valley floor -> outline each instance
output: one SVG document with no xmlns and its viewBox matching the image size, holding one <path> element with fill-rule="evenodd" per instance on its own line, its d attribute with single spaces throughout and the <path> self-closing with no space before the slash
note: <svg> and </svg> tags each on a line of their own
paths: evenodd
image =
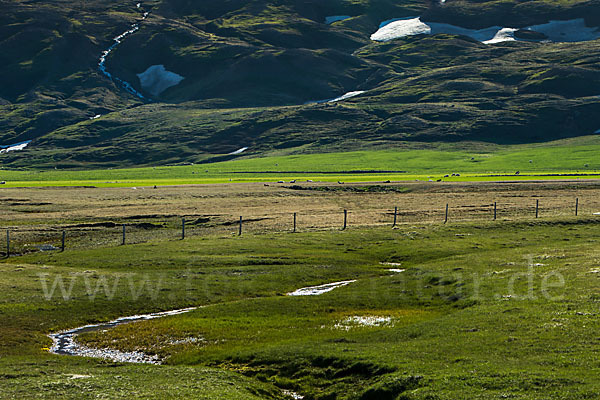
<svg viewBox="0 0 600 400">
<path fill-rule="evenodd" d="M 0 224 L 11 232 L 12 255 L 0 264 L 0 398 L 131 398 L 290 399 L 293 392 L 307 399 L 583 399 L 600 397 L 596 352 L 600 349 L 597 302 L 600 297 L 598 235 L 600 182 L 561 181 L 518 183 L 453 183 L 351 184 L 303 183 L 299 189 L 287 185 L 239 184 L 146 188 L 5 188 L 0 193 L 3 208 Z M 189 313 L 118 326 L 112 329 L 82 334 L 77 340 L 90 347 L 145 352 L 164 360 L 163 365 L 139 365 L 49 354 L 49 333 L 130 315 L 192 307 L 201 307 Z M 349 283 L 317 296 L 287 296 L 298 289 L 340 281 Z M 39 251 L 41 245 L 59 246 L 62 230 L 67 232 L 66 251 Z M 189 222 L 185 240 L 180 240 L 181 218 Z M 122 223 L 127 225 L 127 245 L 120 245 Z M 248 221 L 239 237 L 237 222 L 241 214 Z M 342 231 L 343 209 L 349 210 L 348 227 Z M 297 233 L 292 233 L 292 213 L 298 216 Z M 399 208 L 396 227 L 392 229 L 395 206 Z M 448 222 L 444 224 L 446 203 L 450 205 Z M 493 219 L 493 203 L 497 203 L 497 219 Z"/>
</svg>

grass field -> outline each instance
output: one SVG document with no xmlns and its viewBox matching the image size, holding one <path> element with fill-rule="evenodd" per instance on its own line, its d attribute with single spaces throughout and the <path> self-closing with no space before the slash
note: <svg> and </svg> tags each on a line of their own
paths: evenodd
<svg viewBox="0 0 600 400">
<path fill-rule="evenodd" d="M 498 197 L 517 202 L 540 198 L 548 206 L 541 219 L 502 216 L 500 220 L 460 218 L 447 224 L 404 221 L 397 229 L 364 221 L 345 231 L 335 229 L 272 233 L 258 228 L 238 238 L 226 230 L 209 231 L 182 241 L 164 238 L 123 246 L 106 243 L 58 252 L 34 252 L 0 262 L 0 393 L 7 398 L 123 398 L 290 399 L 282 390 L 290 390 L 311 399 L 476 399 L 504 398 L 525 399 L 593 399 L 600 395 L 595 354 L 599 349 L 597 307 L 600 290 L 598 279 L 598 220 L 587 210 L 578 219 L 563 212 L 575 193 L 590 207 L 598 192 L 595 183 L 549 183 L 541 184 L 453 184 L 433 190 L 412 187 L 393 195 L 409 204 L 425 208 L 451 199 L 479 204 Z M 91 346 L 143 351 L 166 358 L 162 366 L 134 365 L 48 354 L 50 342 L 47 333 L 122 316 L 188 307 L 205 306 L 188 314 L 121 326 L 111 330 L 81 335 L 80 340 Z M 246 204 L 277 210 L 278 204 L 322 204 L 359 204 L 367 208 L 383 202 L 387 193 L 325 192 L 287 193 L 282 188 L 270 193 L 264 186 L 225 185 L 220 189 L 204 187 L 186 195 L 199 200 L 200 209 Z M 44 213 L 46 226 L 111 211 L 111 200 L 130 205 L 121 210 L 121 218 L 164 207 L 153 190 L 144 195 L 130 189 L 96 189 L 87 194 L 86 189 L 32 189 L 19 189 L 22 197 L 64 196 L 65 211 Z M 353 283 L 316 297 L 291 297 L 284 295 L 298 288 L 343 280 L 357 280 Z M 177 210 L 185 204 L 184 188 L 172 188 L 158 196 Z M 40 218 L 14 208 L 3 223 L 40 224 Z M 390 268 L 406 270 L 399 273 L 389 272 Z"/>
<path fill-rule="evenodd" d="M 440 144 L 421 145 L 403 150 L 377 150 L 321 154 L 277 155 L 259 158 L 244 158 L 216 163 L 179 166 L 163 166 L 128 169 L 74 171 L 68 170 L 0 170 L 0 178 L 9 187 L 79 186 L 122 187 L 165 185 L 204 184 L 235 182 L 268 182 L 302 180 L 333 182 L 340 180 L 347 182 L 398 181 L 440 179 L 447 181 L 488 181 L 564 179 L 567 174 L 579 179 L 600 178 L 600 163 L 596 155 L 600 150 L 600 138 L 592 136 L 535 145 L 501 146 L 478 144 L 466 144 L 458 147 Z M 443 177 L 457 172 L 461 177 Z"/>
<path fill-rule="evenodd" d="M 535 206 L 539 202 L 539 217 L 544 218 L 569 218 L 575 216 L 576 206 L 580 217 L 593 217 L 600 210 L 599 181 L 560 181 L 499 183 L 469 182 L 415 182 L 367 184 L 363 183 L 316 183 L 265 185 L 261 183 L 248 183 L 161 187 L 157 188 L 97 188 L 83 187 L 51 188 L 5 188 L 0 191 L 0 226 L 3 236 L 0 246 L 0 255 L 5 253 L 5 230 L 10 230 L 11 254 L 38 252 L 41 246 L 61 246 L 61 235 L 65 232 L 67 249 L 115 246 L 122 242 L 122 225 L 126 224 L 126 244 L 165 240 L 176 240 L 181 237 L 182 217 L 186 222 L 187 237 L 218 235 L 237 235 L 240 215 L 244 219 L 243 233 L 259 234 L 291 231 L 293 227 L 293 213 L 297 214 L 297 231 L 302 232 L 341 229 L 343 221 L 343 211 L 348 210 L 349 227 L 391 227 L 397 207 L 397 221 L 400 226 L 415 224 L 439 224 L 445 220 L 445 206 L 449 205 L 450 222 L 491 221 L 496 203 L 498 220 L 507 221 L 529 220 L 535 217 Z"/>
<path fill-rule="evenodd" d="M 259 398 L 278 398 L 274 386 L 291 389 L 312 398 L 367 398 L 454 399 L 467 392 L 471 398 L 594 398 L 599 394 L 594 353 L 599 343 L 588 334 L 598 328 L 596 318 L 596 222 L 586 221 L 576 224 L 556 220 L 543 223 L 467 224 L 408 230 L 371 229 L 354 231 L 256 236 L 239 239 L 214 238 L 69 252 L 63 254 L 26 256 L 3 264 L 2 356 L 4 367 L 3 393 L 16 394 L 14 383 L 26 378 L 26 390 L 44 387 L 46 396 L 60 395 L 73 396 L 84 387 L 91 394 L 103 389 L 108 397 L 119 391 L 149 394 L 144 382 L 164 374 L 172 377 L 167 387 L 182 395 L 202 386 L 205 380 L 216 379 L 206 398 L 233 398 L 262 385 L 266 387 Z M 50 345 L 42 333 L 123 315 L 202 304 L 213 305 L 190 314 L 126 326 L 81 338 L 89 344 L 147 351 L 169 357 L 166 367 L 118 366 L 108 372 L 106 363 L 44 355 L 42 348 Z M 103 279 L 112 286 L 117 276 L 133 274 L 137 286 L 145 279 L 153 288 L 134 301 L 125 278 L 115 285 L 115 297 L 104 296 L 102 285 L 92 302 L 83 277 L 88 276 L 92 287 Z M 289 298 L 281 295 L 299 287 L 345 279 L 358 279 L 357 283 L 314 298 Z M 39 275 L 46 272 L 49 283 L 58 277 L 75 281 L 72 294 L 65 300 L 59 290 L 51 301 L 45 301 Z M 386 322 L 379 326 L 362 326 L 355 317 L 380 317 Z M 382 262 L 401 263 L 406 272 L 393 275 Z M 246 381 L 227 372 L 206 371 L 206 367 L 235 371 L 253 379 Z M 198 343 L 174 345 L 168 343 L 192 337 L 202 338 Z M 219 386 L 232 379 L 235 390 L 219 392 Z M 129 383 L 125 387 L 111 384 L 114 374 Z M 19 373 L 7 372 L 17 364 Z"/>
</svg>

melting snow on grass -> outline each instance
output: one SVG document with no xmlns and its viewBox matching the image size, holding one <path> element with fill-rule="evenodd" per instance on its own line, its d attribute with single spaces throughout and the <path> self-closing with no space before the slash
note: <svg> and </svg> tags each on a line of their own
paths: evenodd
<svg viewBox="0 0 600 400">
<path fill-rule="evenodd" d="M 400 19 L 385 21 L 377 32 L 372 35 L 371 39 L 375 41 L 387 41 L 408 36 L 423 34 L 435 34 L 442 33 L 468 36 L 480 41 L 489 41 L 493 40 L 502 28 L 497 26 L 478 30 L 474 30 L 443 23 L 425 23 L 421 21 L 420 17 L 414 18 Z"/>
<path fill-rule="evenodd" d="M 541 33 L 547 36 L 549 41 L 558 42 L 575 42 L 595 40 L 600 38 L 600 29 L 596 27 L 587 27 L 583 18 L 578 19 L 568 20 L 563 21 L 553 20 L 545 24 L 536 25 L 525 28 L 525 30 L 528 30 Z"/>
<path fill-rule="evenodd" d="M 339 97 L 331 99 L 312 101 L 307 102 L 304 104 L 313 104 L 332 103 L 346 100 L 360 95 L 366 92 L 364 91 L 351 91 Z"/>
<path fill-rule="evenodd" d="M 248 147 L 243 147 L 233 152 L 227 154 L 230 155 L 237 155 L 242 153 L 249 149 Z"/>
<path fill-rule="evenodd" d="M 360 327 L 392 327 L 393 325 L 391 317 L 373 316 L 351 316 L 335 324 L 334 328 L 348 331 L 353 328 Z"/>
<path fill-rule="evenodd" d="M 365 91 L 351 91 L 353 92 L 349 92 L 339 97 L 332 99 L 328 101 L 329 103 L 341 101 L 355 97 L 365 93 Z"/>
<path fill-rule="evenodd" d="M 351 16 L 343 15 L 339 16 L 327 16 L 325 19 L 325 23 L 327 24 L 331 24 L 336 22 L 345 20 L 351 18 Z"/>
<path fill-rule="evenodd" d="M 408 36 L 423 34 L 437 34 L 442 33 L 467 36 L 487 44 L 519 40 L 514 36 L 518 29 L 495 26 L 478 30 L 464 28 L 448 24 L 421 21 L 420 16 L 401 19 L 394 19 L 382 22 L 378 31 L 371 35 L 371 40 L 378 41 L 387 41 Z M 600 38 L 600 29 L 586 26 L 584 18 L 564 21 L 551 21 L 545 24 L 537 25 L 524 28 L 523 30 L 534 31 L 545 35 L 548 41 L 559 42 L 573 42 L 594 40 Z"/>
<path fill-rule="evenodd" d="M 400 263 L 390 262 L 380 262 L 381 265 L 397 267 L 399 267 L 403 264 Z M 402 273 L 406 271 L 406 269 L 394 268 L 392 268 L 387 270 L 390 272 L 395 273 Z"/>
<path fill-rule="evenodd" d="M 0 147 L 0 154 L 5 153 L 7 153 L 13 151 L 17 151 L 25 149 L 29 144 L 32 141 L 27 141 L 11 145 L 1 146 Z"/>
<path fill-rule="evenodd" d="M 482 42 L 486 44 L 491 44 L 509 41 L 514 41 L 516 40 L 515 36 L 515 32 L 519 31 L 517 30 L 519 29 L 511 28 L 502 28 L 502 29 L 498 31 L 492 39 Z"/>
<path fill-rule="evenodd" d="M 349 280 L 347 281 L 343 281 L 326 284 L 322 285 L 303 288 L 297 290 L 286 295 L 290 296 L 314 296 L 323 294 L 331 291 L 337 288 L 345 286 L 350 284 L 356 282 L 356 280 Z"/>
<path fill-rule="evenodd" d="M 163 65 L 153 65 L 146 69 L 143 73 L 137 74 L 143 89 L 154 96 L 157 96 L 169 88 L 177 85 L 185 78 L 171 71 L 167 71 Z"/>
</svg>

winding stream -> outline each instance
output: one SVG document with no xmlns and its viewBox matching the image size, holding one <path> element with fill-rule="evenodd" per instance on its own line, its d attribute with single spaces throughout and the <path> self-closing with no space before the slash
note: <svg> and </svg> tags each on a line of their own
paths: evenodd
<svg viewBox="0 0 600 400">
<path fill-rule="evenodd" d="M 140 29 L 139 23 L 137 22 L 130 26 L 130 29 L 113 38 L 114 43 L 109 47 L 103 51 L 99 59 L 98 66 L 99 70 L 107 77 L 131 94 L 143 100 L 147 100 L 140 92 L 136 91 L 130 83 L 112 75 L 111 73 L 107 71 L 106 64 L 106 58 L 126 37 L 134 33 Z M 149 14 L 149 11 L 143 11 L 141 3 L 137 3 L 136 6 L 142 13 L 142 21 L 146 20 Z"/>
<path fill-rule="evenodd" d="M 106 323 L 92 324 L 48 335 L 53 340 L 53 344 L 50 350 L 51 353 L 61 355 L 80 356 L 107 359 L 116 362 L 144 363 L 151 364 L 160 364 L 162 360 L 157 355 L 150 355 L 140 352 L 122 352 L 118 350 L 110 349 L 97 349 L 88 347 L 77 343 L 75 339 L 79 334 L 110 329 L 124 324 L 182 314 L 198 309 L 198 307 L 191 307 L 183 309 L 120 318 Z"/>
<path fill-rule="evenodd" d="M 123 352 L 118 350 L 102 348 L 103 349 L 92 348 L 81 344 L 76 341 L 77 336 L 83 333 L 100 331 L 114 328 L 120 325 L 187 313 L 198 309 L 200 307 L 191 307 L 182 309 L 155 313 L 122 317 L 106 323 L 92 324 L 47 335 L 52 339 L 53 344 L 49 352 L 60 355 L 80 356 L 105 359 L 116 362 L 122 362 L 156 364 L 161 364 L 162 360 L 157 355 L 149 355 L 139 351 L 129 352 Z M 288 296 L 309 296 L 320 295 L 355 282 L 355 280 L 336 282 L 317 286 L 302 288 L 288 294 Z"/>
</svg>

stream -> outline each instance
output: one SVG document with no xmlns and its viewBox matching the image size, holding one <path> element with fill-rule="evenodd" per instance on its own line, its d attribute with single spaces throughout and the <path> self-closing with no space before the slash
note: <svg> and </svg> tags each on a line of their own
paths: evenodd
<svg viewBox="0 0 600 400">
<path fill-rule="evenodd" d="M 140 352 L 123 352 L 113 349 L 97 349 L 88 347 L 77 343 L 75 339 L 79 334 L 110 329 L 125 324 L 141 321 L 148 320 L 186 313 L 197 309 L 199 307 L 192 307 L 183 309 L 119 318 L 110 322 L 87 325 L 69 330 L 48 335 L 54 343 L 50 349 L 51 353 L 60 355 L 81 356 L 106 359 L 115 362 L 145 363 L 150 364 L 160 364 L 162 360 L 157 355 L 150 355 Z"/>
<path fill-rule="evenodd" d="M 130 83 L 112 75 L 111 73 L 107 71 L 106 64 L 106 58 L 126 37 L 134 33 L 140 29 L 139 23 L 137 22 L 130 26 L 130 29 L 113 38 L 114 43 L 109 47 L 103 51 L 99 59 L 98 66 L 99 70 L 107 77 L 131 94 L 143 100 L 147 100 L 141 93 L 134 89 Z M 142 13 L 142 21 L 146 20 L 149 14 L 147 11 L 143 11 L 141 3 L 137 3 L 136 6 Z"/>
<path fill-rule="evenodd" d="M 110 322 L 86 325 L 72 329 L 50 334 L 48 336 L 52 339 L 53 344 L 49 352 L 60 355 L 80 356 L 105 359 L 115 362 L 146 363 L 147 364 L 161 364 L 162 360 L 157 355 L 149 355 L 139 351 L 129 352 L 124 352 L 114 349 L 101 348 L 103 349 L 92 348 L 81 344 L 76 341 L 77 336 L 83 333 L 102 331 L 117 327 L 117 326 L 131 323 L 187 313 L 198 309 L 200 307 L 191 307 L 187 308 L 169 311 L 118 318 Z M 320 295 L 355 282 L 355 280 L 336 282 L 323 285 L 302 288 L 288 294 L 288 296 L 311 296 Z"/>
</svg>

